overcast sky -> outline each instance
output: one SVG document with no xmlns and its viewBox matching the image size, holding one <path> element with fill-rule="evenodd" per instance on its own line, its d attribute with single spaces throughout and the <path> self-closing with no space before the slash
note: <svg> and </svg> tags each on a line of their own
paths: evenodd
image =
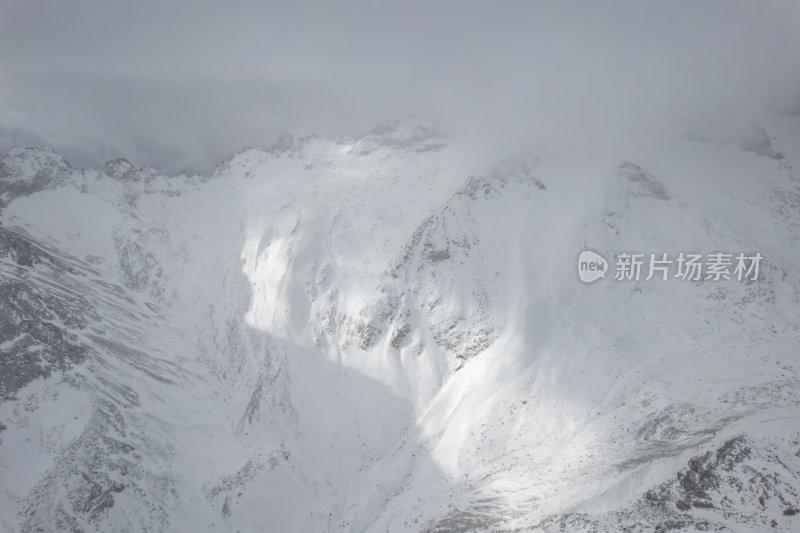
<svg viewBox="0 0 800 533">
<path fill-rule="evenodd" d="M 61 0 L 0 0 L 0 150 L 12 145 L 50 145 L 66 155 L 74 165 L 93 165 L 118 155 L 168 172 L 208 169 L 226 155 L 245 146 L 268 146 L 282 134 L 357 135 L 385 118 L 412 113 L 426 117 L 495 151 L 549 137 L 633 135 L 639 126 L 698 110 L 749 112 L 777 98 L 800 97 L 800 2 L 785 1 L 471 2 L 253 2 Z"/>
</svg>

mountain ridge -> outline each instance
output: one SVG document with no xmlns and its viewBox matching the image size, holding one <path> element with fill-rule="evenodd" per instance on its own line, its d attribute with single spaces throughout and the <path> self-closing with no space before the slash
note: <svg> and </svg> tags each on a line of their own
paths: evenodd
<svg viewBox="0 0 800 533">
<path fill-rule="evenodd" d="M 398 531 L 700 530 L 731 525 L 754 531 L 792 530 L 800 482 L 791 456 L 800 439 L 797 347 L 800 299 L 796 198 L 800 193 L 790 162 L 798 156 L 761 128 L 770 145 L 677 137 L 654 153 L 575 162 L 553 157 L 510 159 L 485 172 L 473 172 L 455 140 L 417 121 L 384 123 L 361 138 L 281 140 L 269 150 L 250 149 L 233 154 L 207 175 L 169 177 L 114 159 L 100 169 L 74 170 L 52 150 L 17 151 L 0 161 L 0 287 L 6 296 L 0 342 L 3 361 L 24 361 L 32 371 L 3 370 L 15 380 L 0 399 L 0 468 L 11 472 L 2 485 L 2 524 L 11 531 L 175 530 Z M 603 281 L 584 287 L 575 273 L 577 253 L 588 245 L 610 259 L 618 252 L 762 252 L 762 278 L 751 282 L 616 281 L 611 269 Z M 747 478 L 749 472 L 782 464 L 779 489 Z M 728 174 L 724 189 L 708 170 Z"/>
</svg>

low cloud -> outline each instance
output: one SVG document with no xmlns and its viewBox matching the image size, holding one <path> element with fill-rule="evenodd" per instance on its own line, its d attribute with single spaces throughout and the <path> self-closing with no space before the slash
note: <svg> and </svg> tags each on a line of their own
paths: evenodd
<svg viewBox="0 0 800 533">
<path fill-rule="evenodd" d="M 0 150 L 13 145 L 46 144 L 62 152 L 76 165 L 96 165 L 109 158 L 122 157 L 169 172 L 207 170 L 230 152 L 248 146 L 267 146 L 282 134 L 356 135 L 383 119 L 412 113 L 430 118 L 488 155 L 532 145 L 623 143 L 635 140 L 642 129 L 695 112 L 756 114 L 778 101 L 785 109 L 800 109 L 800 71 L 795 55 L 800 48 L 800 10 L 793 2 L 574 2 L 553 4 L 456 2 L 418 3 L 350 2 L 281 6 L 247 1 L 233 6 L 203 2 L 73 2 L 0 0 Z"/>
</svg>

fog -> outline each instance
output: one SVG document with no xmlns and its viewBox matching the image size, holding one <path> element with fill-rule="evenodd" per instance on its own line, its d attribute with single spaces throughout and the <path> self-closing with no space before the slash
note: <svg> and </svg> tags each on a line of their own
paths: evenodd
<svg viewBox="0 0 800 533">
<path fill-rule="evenodd" d="M 673 119 L 700 113 L 749 115 L 779 105 L 800 106 L 800 7 L 796 2 L 475 2 L 303 2 L 289 6 L 266 2 L 213 3 L 201 1 L 141 2 L 0 0 L 0 151 L 16 145 L 51 145 L 77 166 L 96 165 L 111 157 L 126 157 L 139 166 L 151 166 L 167 172 L 208 170 L 226 155 L 246 146 L 268 146 L 282 134 L 359 135 L 383 119 L 413 114 L 429 118 L 485 156 L 551 144 L 601 147 L 607 143 L 627 143 Z"/>
</svg>

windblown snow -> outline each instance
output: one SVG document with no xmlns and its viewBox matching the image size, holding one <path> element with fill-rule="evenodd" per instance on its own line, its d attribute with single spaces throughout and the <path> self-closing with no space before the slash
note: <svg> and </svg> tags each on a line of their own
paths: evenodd
<svg viewBox="0 0 800 533">
<path fill-rule="evenodd" d="M 117 159 L 98 169 L 73 169 L 59 154 L 44 148 L 13 149 L 0 161 L 0 529 L 8 532 L 292 531 L 799 531 L 800 507 L 800 178 L 791 162 L 800 159 L 798 119 L 782 115 L 760 125 L 725 121 L 692 124 L 655 148 L 582 159 L 581 154 L 536 154 L 504 161 L 489 169 L 475 168 L 453 140 L 419 119 L 386 122 L 358 139 L 284 138 L 270 149 L 247 149 L 228 158 L 208 175 L 168 177 Z M 576 258 L 586 248 L 600 253 L 759 252 L 764 258 L 756 281 L 613 280 L 584 285 L 576 274 Z"/>
</svg>

